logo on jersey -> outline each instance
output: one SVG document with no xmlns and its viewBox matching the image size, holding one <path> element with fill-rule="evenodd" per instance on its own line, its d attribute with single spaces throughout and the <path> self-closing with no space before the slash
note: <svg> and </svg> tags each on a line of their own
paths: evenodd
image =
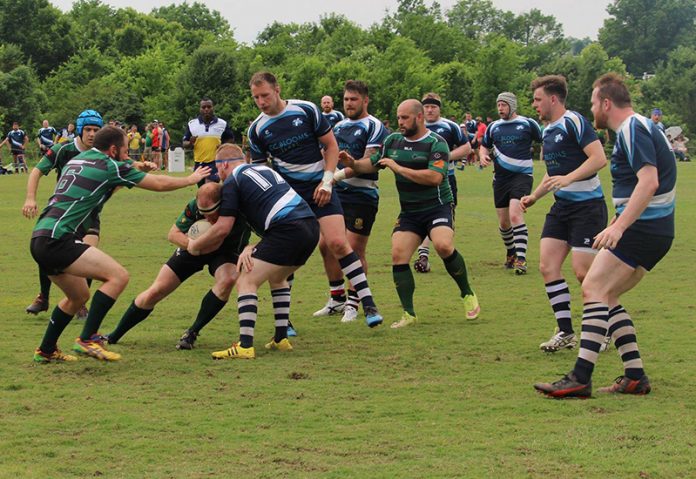
<svg viewBox="0 0 696 479">
<path fill-rule="evenodd" d="M 439 133 L 443 133 L 445 130 L 445 129 L 441 127 L 436 130 L 436 131 L 439 135 Z"/>
<path fill-rule="evenodd" d="M 354 136 L 356 136 L 356 137 L 361 135 L 362 134 L 362 130 L 357 130 L 354 132 Z"/>
<path fill-rule="evenodd" d="M 264 134 L 267 138 L 268 137 L 272 136 L 272 132 L 270 130 L 266 129 L 264 132 Z"/>
<path fill-rule="evenodd" d="M 524 126 L 522 125 L 518 125 L 516 128 L 516 130 L 523 130 L 524 128 Z"/>
<path fill-rule="evenodd" d="M 303 121 L 299 118 L 297 118 L 293 120 L 292 123 L 295 127 L 298 127 L 303 124 Z"/>
<path fill-rule="evenodd" d="M 588 245 L 592 244 L 590 243 L 591 239 L 589 238 L 584 238 L 584 245 L 590 246 Z"/>
<path fill-rule="evenodd" d="M 563 140 L 563 138 L 562 134 L 558 133 L 554 138 L 554 140 L 557 144 L 558 143 Z"/>
</svg>

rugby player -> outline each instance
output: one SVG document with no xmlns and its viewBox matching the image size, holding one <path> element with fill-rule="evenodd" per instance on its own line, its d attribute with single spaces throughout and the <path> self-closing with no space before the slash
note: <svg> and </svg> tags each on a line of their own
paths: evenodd
<svg viewBox="0 0 696 479">
<path fill-rule="evenodd" d="M 27 166 L 25 160 L 25 153 L 28 142 L 28 137 L 24 131 L 19 128 L 19 123 L 15 121 L 12 126 L 12 130 L 7 135 L 4 140 L 0 144 L 0 150 L 3 145 L 7 144 L 13 157 L 13 165 L 15 173 L 22 171 L 27 172 Z"/>
<path fill-rule="evenodd" d="M 79 154 L 92 148 L 95 134 L 103 125 L 103 119 L 99 112 L 89 109 L 79 113 L 76 122 L 76 135 L 73 141 L 57 144 L 48 149 L 37 165 L 32 170 L 28 178 L 26 197 L 22 210 L 23 215 L 30 219 L 35 217 L 38 212 L 36 197 L 41 177 L 49 174 L 54 169 L 59 180 L 63 169 L 70 160 Z M 47 311 L 49 307 L 49 299 L 51 282 L 46 273 L 39 269 L 40 292 L 36 299 L 24 310 L 28 313 L 36 315 L 40 312 Z M 84 223 L 78 232 L 81 240 L 88 244 L 97 247 L 99 242 L 100 226 L 99 214 L 100 208 L 96 208 L 88 223 Z M 83 305 L 77 313 L 77 318 L 83 320 L 87 315 L 87 308 Z M 88 287 L 92 279 L 87 279 Z"/>
<path fill-rule="evenodd" d="M 56 137 L 58 133 L 56 129 L 50 126 L 48 120 L 43 120 L 42 124 L 42 128 L 39 129 L 37 137 L 37 143 L 42 154 L 45 155 L 48 150 L 54 145 Z"/>
<path fill-rule="evenodd" d="M 116 344 L 125 333 L 144 320 L 151 314 L 155 306 L 175 290 L 187 279 L 207 266 L 209 273 L 215 278 L 215 284 L 204 297 L 195 321 L 183 334 L 176 346 L 180 350 L 191 350 L 200 332 L 225 306 L 237 278 L 236 266 L 239 255 L 249 240 L 250 230 L 244 220 L 237 221 L 229 234 L 217 250 L 205 255 L 194 256 L 186 251 L 190 238 L 186 235 L 192 225 L 198 221 L 204 219 L 213 224 L 218 220 L 221 201 L 221 187 L 219 183 L 205 183 L 198 191 L 196 197 L 189 202 L 169 231 L 168 240 L 178 247 L 162 268 L 151 286 L 137 296 L 126 311 L 114 331 L 106 335 L 109 344 Z"/>
<path fill-rule="evenodd" d="M 609 387 L 601 388 L 599 392 L 644 395 L 651 391 L 650 381 L 644 371 L 632 318 L 620 303 L 621 296 L 635 287 L 641 280 L 669 251 L 674 237 L 675 186 L 677 173 L 675 156 L 666 137 L 659 127 L 648 119 L 634 112 L 628 90 L 619 75 L 611 73 L 602 76 L 593 83 L 592 110 L 597 128 L 612 128 L 617 136 L 612 156 L 613 202 L 617 212 L 609 226 L 597 234 L 593 243 L 594 248 L 601 249 L 591 266 L 582 284 L 584 302 L 580 350 L 573 370 L 558 381 L 551 383 L 537 383 L 534 387 L 540 392 L 554 398 L 589 397 L 592 392 L 591 376 L 605 335 L 610 334 L 623 363 L 624 373 Z"/>
<path fill-rule="evenodd" d="M 320 106 L 322 110 L 322 114 L 327 120 L 333 129 L 336 125 L 336 124 L 345 119 L 344 115 L 339 111 L 334 110 L 334 102 L 331 96 L 326 95 L 321 98 Z"/>
<path fill-rule="evenodd" d="M 383 167 L 394 171 L 401 209 L 392 237 L 392 258 L 394 283 L 404 311 L 401 319 L 391 324 L 391 328 L 399 328 L 415 323 L 417 319 L 413 304 L 413 296 L 415 288 L 414 278 L 409 265 L 412 255 L 425 237 L 429 236 L 437 253 L 443 260 L 447 271 L 457 284 L 464 304 L 465 316 L 469 319 L 476 319 L 481 311 L 478 300 L 469 283 L 464 257 L 455 249 L 452 210 L 452 195 L 449 183 L 446 179 L 448 168 L 449 147 L 441 137 L 426 128 L 423 105 L 417 100 L 411 99 L 403 102 L 398 106 L 397 115 L 400 133 L 394 133 L 386 138 L 380 151 L 374 154 L 370 159 L 354 160 L 342 152 L 340 157 L 344 164 L 358 173 L 375 172 Z"/>
<path fill-rule="evenodd" d="M 338 147 L 330 125 L 314 103 L 300 100 L 283 100 L 280 95 L 280 87 L 274 75 L 269 72 L 258 72 L 250 79 L 250 89 L 255 102 L 261 113 L 250 127 L 248 135 L 252 162 L 267 162 L 270 156 L 273 167 L 290 186 L 307 202 L 319 221 L 321 232 L 328 249 L 339 262 L 341 269 L 362 302 L 368 327 L 379 326 L 384 320 L 378 311 L 359 257 L 352 249 L 346 237 L 343 213 L 337 192 L 333 188 L 333 177 L 338 161 Z"/>
<path fill-rule="evenodd" d="M 426 128 L 436 133 L 446 141 L 450 150 L 447 178 L 449 182 L 453 200 L 453 220 L 454 218 L 454 209 L 457 205 L 457 195 L 458 191 L 455 173 L 455 165 L 456 161 L 464 159 L 471 153 L 471 145 L 459 126 L 454 121 L 441 117 L 441 99 L 439 95 L 431 92 L 426 94 L 421 101 L 425 112 Z M 430 272 L 429 253 L 430 240 L 426 237 L 418 248 L 418 258 L 414 264 L 415 271 L 422 273 Z"/>
<path fill-rule="evenodd" d="M 497 108 L 500 118 L 488 126 L 481 142 L 479 153 L 480 164 L 485 167 L 494 161 L 494 177 L 493 181 L 494 201 L 499 222 L 499 231 L 507 251 L 505 267 L 514 270 L 519 276 L 527 273 L 527 260 L 528 231 L 520 203 L 521 198 L 531 193 L 533 182 L 533 170 L 532 149 L 533 143 L 542 141 L 541 129 L 536 121 L 517 114 L 517 98 L 512 92 L 501 92 L 497 99 Z"/>
<path fill-rule="evenodd" d="M 60 352 L 57 346 L 59 337 L 76 312 L 89 298 L 89 289 L 84 278 L 95 278 L 103 283 L 93 296 L 84 328 L 72 347 L 75 352 L 98 359 L 111 361 L 120 359 L 120 355 L 106 349 L 98 330 L 104 318 L 128 283 L 128 272 L 115 260 L 97 248 L 82 241 L 78 233 L 83 222 L 110 198 L 116 188 L 123 186 L 130 188 L 135 186 L 154 191 L 169 191 L 195 184 L 209 174 L 209 169 L 203 168 L 184 178 L 147 174 L 136 169 L 128 160 L 127 138 L 123 130 L 117 127 L 106 126 L 95 134 L 93 148 L 78 155 L 65 165 L 52 197 L 40 216 L 32 234 L 30 249 L 33 258 L 55 284 L 66 294 L 53 311 L 41 345 L 35 351 L 34 360 L 38 362 L 74 361 L 77 357 Z"/>
<path fill-rule="evenodd" d="M 360 259 L 365 273 L 367 272 L 366 248 L 377 213 L 379 200 L 378 177 L 377 173 L 354 175 L 339 162 L 337 172 L 334 177 L 335 185 L 343 210 L 346 235 L 350 246 Z M 386 129 L 378 119 L 368 113 L 369 96 L 368 85 L 361 81 L 349 80 L 345 83 L 343 99 L 344 110 L 348 118 L 338 123 L 333 130 L 340 151 L 344 151 L 352 157 L 357 159 L 368 158 L 378 151 L 387 135 Z M 325 307 L 314 313 L 315 317 L 343 312 L 342 322 L 350 322 L 357 319 L 359 298 L 354 288 L 350 287 L 346 298 L 343 271 L 322 237 L 319 244 L 330 287 L 330 299 Z"/>
<path fill-rule="evenodd" d="M 258 307 L 258 288 L 267 281 L 271 290 L 275 321 L 275 333 L 273 339 L 264 346 L 270 350 L 291 351 L 293 348 L 287 337 L 287 332 L 290 313 L 290 289 L 287 278 L 307 261 L 318 243 L 320 227 L 310 207 L 289 185 L 280 175 L 267 166 L 246 164 L 242 150 L 235 145 L 223 145 L 217 150 L 216 159 L 219 173 L 224 182 L 222 188 L 222 202 L 219 212 L 220 216 L 211 229 L 200 237 L 188 242 L 188 252 L 196 256 L 217 250 L 242 215 L 261 238 L 259 243 L 247 246 L 239 257 L 237 269 L 240 273 L 237 283 L 240 331 L 239 342 L 233 344 L 230 348 L 212 353 L 213 359 L 255 359 L 254 332 Z"/>
<path fill-rule="evenodd" d="M 564 261 L 571 252 L 573 270 L 578 281 L 582 283 L 597 252 L 593 245 L 593 238 L 607 226 L 607 210 L 601 185 L 597 173 L 607 162 L 603 148 L 591 124 L 581 114 L 566 109 L 567 84 L 564 76 L 550 75 L 535 79 L 530 85 L 533 91 L 533 105 L 542 121 L 549 121 L 543 132 L 543 157 L 547 170 L 542 181 L 531 194 L 521 198 L 520 204 L 524 212 L 549 192 L 553 190 L 555 201 L 546 217 L 540 241 L 540 270 L 544 280 L 546 292 L 557 322 L 557 327 L 550 339 L 540 344 L 540 349 L 547 352 L 555 352 L 565 348 L 572 349 L 577 343 L 571 320 L 570 292 L 561 270 Z"/>
</svg>

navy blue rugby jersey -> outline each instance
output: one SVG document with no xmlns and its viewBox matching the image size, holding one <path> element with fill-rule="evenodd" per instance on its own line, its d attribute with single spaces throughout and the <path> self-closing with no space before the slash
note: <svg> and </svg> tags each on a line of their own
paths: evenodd
<svg viewBox="0 0 696 479">
<path fill-rule="evenodd" d="M 618 216 L 623 212 L 638 181 L 637 173 L 644 165 L 651 165 L 657 168 L 659 186 L 650 202 L 639 218 L 631 227 L 639 231 L 656 235 L 674 237 L 674 219 L 676 192 L 675 188 L 677 174 L 676 159 L 670 144 L 664 133 L 649 119 L 636 113 L 625 120 L 617 131 L 617 137 L 611 159 L 611 171 L 613 183 L 613 201 Z"/>
<path fill-rule="evenodd" d="M 267 166 L 245 164 L 236 168 L 232 174 L 224 182 L 222 188 L 222 203 L 220 209 L 220 216 L 236 216 L 242 215 L 257 234 L 261 236 L 274 225 L 308 217 L 314 217 L 314 214 L 308 205 L 288 184 L 279 174 Z"/>
<path fill-rule="evenodd" d="M 546 165 L 548 176 L 560 176 L 568 174 L 580 167 L 587 159 L 584 148 L 598 139 L 593 127 L 587 119 L 578 113 L 568 110 L 562 117 L 546 126 L 543 132 L 543 159 Z M 603 192 L 599 178 L 596 173 L 588 177 L 562 188 L 554 193 L 556 201 L 577 202 L 604 199 Z"/>
<path fill-rule="evenodd" d="M 366 149 L 371 148 L 379 149 L 388 135 L 387 131 L 380 120 L 369 114 L 367 117 L 356 120 L 345 119 L 337 124 L 334 128 L 334 133 L 340 150 L 344 150 L 357 160 L 364 157 Z M 377 182 L 379 173 L 360 174 L 339 182 L 336 187 L 341 201 L 346 201 L 377 206 L 379 198 L 379 192 Z M 338 169 L 344 168 L 339 161 Z"/>
<path fill-rule="evenodd" d="M 518 174 L 533 175 L 532 147 L 534 142 L 541 142 L 542 138 L 541 129 L 537 122 L 529 118 L 519 115 L 509 120 L 499 119 L 488 126 L 482 140 L 482 145 L 489 149 L 493 149 L 494 165 L 496 178 Z"/>
</svg>

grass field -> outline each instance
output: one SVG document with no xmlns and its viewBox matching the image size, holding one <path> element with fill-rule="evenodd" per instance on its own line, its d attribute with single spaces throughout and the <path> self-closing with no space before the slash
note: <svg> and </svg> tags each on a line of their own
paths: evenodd
<svg viewBox="0 0 696 479">
<path fill-rule="evenodd" d="M 0 176 L 0 213 L 7 230 L 0 257 L 2 327 L 0 342 L 0 478 L 182 478 L 225 477 L 244 478 L 311 477 L 333 478 L 584 477 L 672 478 L 696 476 L 696 331 L 693 268 L 696 257 L 696 167 L 679 163 L 677 237 L 671 252 L 623 302 L 635 320 L 642 354 L 654 391 L 647 397 L 597 397 L 586 401 L 552 401 L 534 394 L 532 382 L 556 379 L 573 367 L 575 351 L 546 355 L 537 346 L 549 337 L 555 324 L 538 271 L 538 238 L 551 198 L 546 198 L 530 211 L 530 274 L 518 278 L 501 267 L 504 254 L 492 203 L 490 170 L 457 172 L 460 187 L 456 243 L 466 260 L 483 309 L 479 320 L 465 321 L 454 283 L 437 260 L 431 273 L 417 276 L 416 307 L 421 323 L 402 330 L 368 329 L 363 322 L 343 325 L 336 319 L 314 319 L 310 314 L 324 304 L 327 288 L 318 252 L 298 274 L 293 293 L 292 318 L 300 333 L 293 353 L 266 353 L 261 345 L 273 333 L 272 311 L 267 288 L 260 295 L 256 361 L 211 361 L 210 351 L 227 347 L 239 334 L 234 301 L 204 330 L 194 351 L 178 352 L 173 345 L 195 315 L 201 299 L 212 283 L 207 273 L 197 275 L 156 308 L 154 313 L 112 349 L 123 354 L 122 362 L 106 364 L 86 359 L 71 364 L 35 365 L 31 360 L 49 315 L 27 316 L 23 310 L 38 292 L 36 268 L 27 249 L 33 222 L 20 216 L 27 175 Z M 131 271 L 131 282 L 104 322 L 103 332 L 110 331 L 135 295 L 149 285 L 174 248 L 166 242 L 166 231 L 195 190 L 158 194 L 136 189 L 118 192 L 106 206 L 102 219 L 102 247 Z M 388 325 L 401 314 L 391 277 L 389 233 L 398 209 L 391 173 L 382 173 L 382 203 L 368 251 L 371 287 Z M 595 388 L 611 383 L 623 368 L 614 348 L 600 357 L 594 380 Z M 579 326 L 581 299 L 570 269 L 565 275 L 571 285 L 575 326 Z M 82 325 L 74 321 L 61 338 L 60 346 L 67 351 Z M 54 184 L 53 175 L 42 180 L 40 202 L 44 205 Z M 606 192 L 611 191 L 607 168 L 601 173 Z M 54 288 L 51 299 L 52 307 L 61 295 Z"/>
</svg>

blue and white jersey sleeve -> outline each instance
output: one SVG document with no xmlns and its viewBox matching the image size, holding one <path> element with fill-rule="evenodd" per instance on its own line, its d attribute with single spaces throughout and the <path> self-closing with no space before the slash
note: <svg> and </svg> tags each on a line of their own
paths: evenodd
<svg viewBox="0 0 696 479">
<path fill-rule="evenodd" d="M 642 222 L 647 222 L 641 225 L 645 231 L 653 234 L 673 236 L 673 219 L 676 196 L 676 161 L 670 144 L 663 132 L 648 118 L 635 114 L 624 121 L 617 131 L 617 138 L 612 156 L 611 172 L 614 185 L 613 192 L 613 202 L 618 215 L 623 212 L 638 182 L 637 174 L 640 169 L 647 165 L 656 167 L 659 181 L 658 187 L 646 209 L 642 213 L 638 219 Z M 666 221 L 648 222 L 661 219 Z"/>
</svg>

